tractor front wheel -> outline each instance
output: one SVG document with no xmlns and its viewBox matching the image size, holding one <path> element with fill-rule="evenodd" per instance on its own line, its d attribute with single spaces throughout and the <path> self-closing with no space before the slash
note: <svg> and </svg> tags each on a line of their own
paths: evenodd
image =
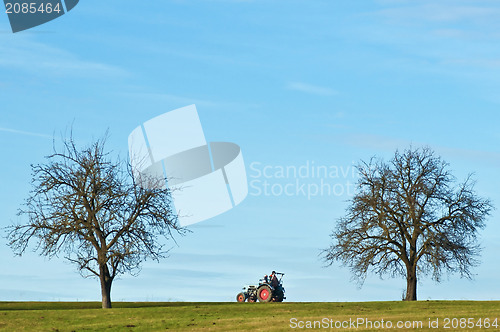
<svg viewBox="0 0 500 332">
<path fill-rule="evenodd" d="M 263 285 L 258 288 L 257 293 L 258 300 L 261 302 L 270 302 L 272 299 L 272 291 L 270 287 L 266 285 Z"/>
<path fill-rule="evenodd" d="M 236 297 L 237 302 L 245 302 L 246 298 L 244 293 L 239 293 Z"/>
</svg>

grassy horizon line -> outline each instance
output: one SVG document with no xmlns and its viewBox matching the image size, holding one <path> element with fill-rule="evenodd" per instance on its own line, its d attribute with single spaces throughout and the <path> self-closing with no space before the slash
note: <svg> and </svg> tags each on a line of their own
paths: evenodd
<svg viewBox="0 0 500 332">
<path fill-rule="evenodd" d="M 432 322 L 438 322 L 441 330 L 448 319 L 455 319 L 456 323 L 473 324 L 466 330 L 484 330 L 484 323 L 500 325 L 500 301 L 441 300 L 406 301 L 340 302 L 299 302 L 265 303 L 209 302 L 113 302 L 113 309 L 101 309 L 101 302 L 72 302 L 0 301 L 0 331 L 166 331 L 230 331 L 241 330 L 264 331 L 289 331 L 294 324 L 326 323 L 329 319 L 333 323 L 362 320 L 395 324 L 399 322 L 418 322 L 425 328 Z M 395 329 L 373 328 L 378 331 L 390 331 Z M 347 331 L 357 329 L 342 329 Z"/>
</svg>

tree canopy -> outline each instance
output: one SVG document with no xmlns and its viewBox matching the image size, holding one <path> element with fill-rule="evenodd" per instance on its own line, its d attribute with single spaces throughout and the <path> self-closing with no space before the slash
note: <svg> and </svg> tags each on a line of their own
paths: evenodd
<svg viewBox="0 0 500 332">
<path fill-rule="evenodd" d="M 333 241 L 330 247 L 324 250 L 324 258 L 328 264 L 339 261 L 350 267 L 355 278 L 362 284 L 369 272 L 384 276 L 404 276 L 407 281 L 405 300 L 417 300 L 417 276 L 422 275 L 430 275 L 439 282 L 443 272 L 458 273 L 463 277 L 472 278 L 471 268 L 478 264 L 477 258 L 481 249 L 478 242 L 478 230 L 485 228 L 485 221 L 493 207 L 490 201 L 477 195 L 474 189 L 475 183 L 470 175 L 459 184 L 448 169 L 449 165 L 439 157 L 429 148 L 416 149 L 410 148 L 401 153 L 396 151 L 393 158 L 388 162 L 373 158 L 368 163 L 362 162 L 358 165 L 359 179 L 356 192 L 349 205 L 345 216 L 339 219 L 335 231 L 330 235 Z"/>
<path fill-rule="evenodd" d="M 116 276 L 128 272 L 134 274 L 139 272 L 141 263 L 148 258 L 158 260 L 165 256 L 164 246 L 167 239 L 172 239 L 172 231 L 183 233 L 183 229 L 178 226 L 176 213 L 172 207 L 170 191 L 163 184 L 165 179 L 147 178 L 140 178 L 140 186 L 132 175 L 133 171 L 129 163 L 116 158 L 112 159 L 109 153 L 105 151 L 105 138 L 96 141 L 82 149 L 78 149 L 72 137 L 65 140 L 60 153 L 54 147 L 54 153 L 46 157 L 46 163 L 42 164 L 32 165 L 32 191 L 18 214 L 27 220 L 8 227 L 9 244 L 18 255 L 24 253 L 31 241 L 36 243 L 35 249 L 42 255 L 52 257 L 61 254 L 69 261 L 75 264 L 82 275 L 99 277 L 100 282 L 103 308 L 111 308 L 111 285 Z"/>
</svg>

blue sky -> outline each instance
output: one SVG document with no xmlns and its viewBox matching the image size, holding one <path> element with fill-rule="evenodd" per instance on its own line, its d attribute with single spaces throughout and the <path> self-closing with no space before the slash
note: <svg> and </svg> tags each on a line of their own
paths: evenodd
<svg viewBox="0 0 500 332">
<path fill-rule="evenodd" d="M 289 301 L 354 301 L 399 300 L 406 284 L 403 279 L 383 279 L 370 275 L 361 290 L 352 282 L 348 269 L 336 264 L 326 269 L 318 254 L 328 246 L 335 220 L 343 215 L 350 194 L 305 196 L 299 191 L 292 195 L 257 194 L 265 180 L 276 188 L 291 183 L 315 186 L 322 182 L 345 189 L 354 179 L 349 171 L 353 163 L 376 155 L 388 159 L 397 148 L 428 145 L 446 160 L 459 180 L 474 171 L 479 193 L 499 206 L 500 130 L 500 6 L 497 1 L 409 1 L 399 0 L 355 1 L 307 0 L 297 1 L 231 0 L 151 1 L 144 3 L 126 0 L 108 2 L 85 0 L 66 15 L 31 30 L 12 35 L 6 14 L 0 14 L 0 148 L 0 227 L 19 220 L 15 213 L 30 191 L 30 166 L 51 152 L 52 140 L 72 126 L 76 140 L 84 145 L 110 129 L 109 148 L 125 157 L 128 134 L 142 122 L 175 108 L 195 103 L 208 141 L 226 141 L 240 144 L 250 185 L 248 197 L 234 209 L 191 227 L 193 232 L 173 243 L 169 258 L 157 263 L 147 261 L 138 277 L 123 276 L 113 284 L 113 300 L 233 301 L 240 288 L 275 270 L 285 273 L 285 287 Z M 0 238 L 0 300 L 100 300 L 98 280 L 80 278 L 75 267 L 57 258 L 50 260 L 32 253 L 17 258 Z M 494 211 L 480 240 L 484 249 L 474 282 L 451 275 L 438 285 L 428 278 L 420 279 L 419 299 L 500 299 L 498 256 L 500 227 L 498 211 Z M 269 170 L 306 167 L 313 165 L 332 167 L 350 174 L 328 177 L 258 176 L 265 166 Z"/>
</svg>

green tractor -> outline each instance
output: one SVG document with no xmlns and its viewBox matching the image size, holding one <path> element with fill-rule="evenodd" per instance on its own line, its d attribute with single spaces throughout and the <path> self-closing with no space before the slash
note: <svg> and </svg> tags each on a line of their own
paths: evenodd
<svg viewBox="0 0 500 332">
<path fill-rule="evenodd" d="M 236 297 L 237 302 L 257 302 L 257 300 L 260 302 L 283 302 L 284 299 L 286 299 L 285 294 L 285 290 L 282 283 L 282 279 L 285 273 L 278 273 L 274 271 L 269 277 L 267 275 L 262 279 L 259 280 L 259 285 L 257 286 L 251 285 L 247 287 L 243 287 L 242 291 Z"/>
</svg>

